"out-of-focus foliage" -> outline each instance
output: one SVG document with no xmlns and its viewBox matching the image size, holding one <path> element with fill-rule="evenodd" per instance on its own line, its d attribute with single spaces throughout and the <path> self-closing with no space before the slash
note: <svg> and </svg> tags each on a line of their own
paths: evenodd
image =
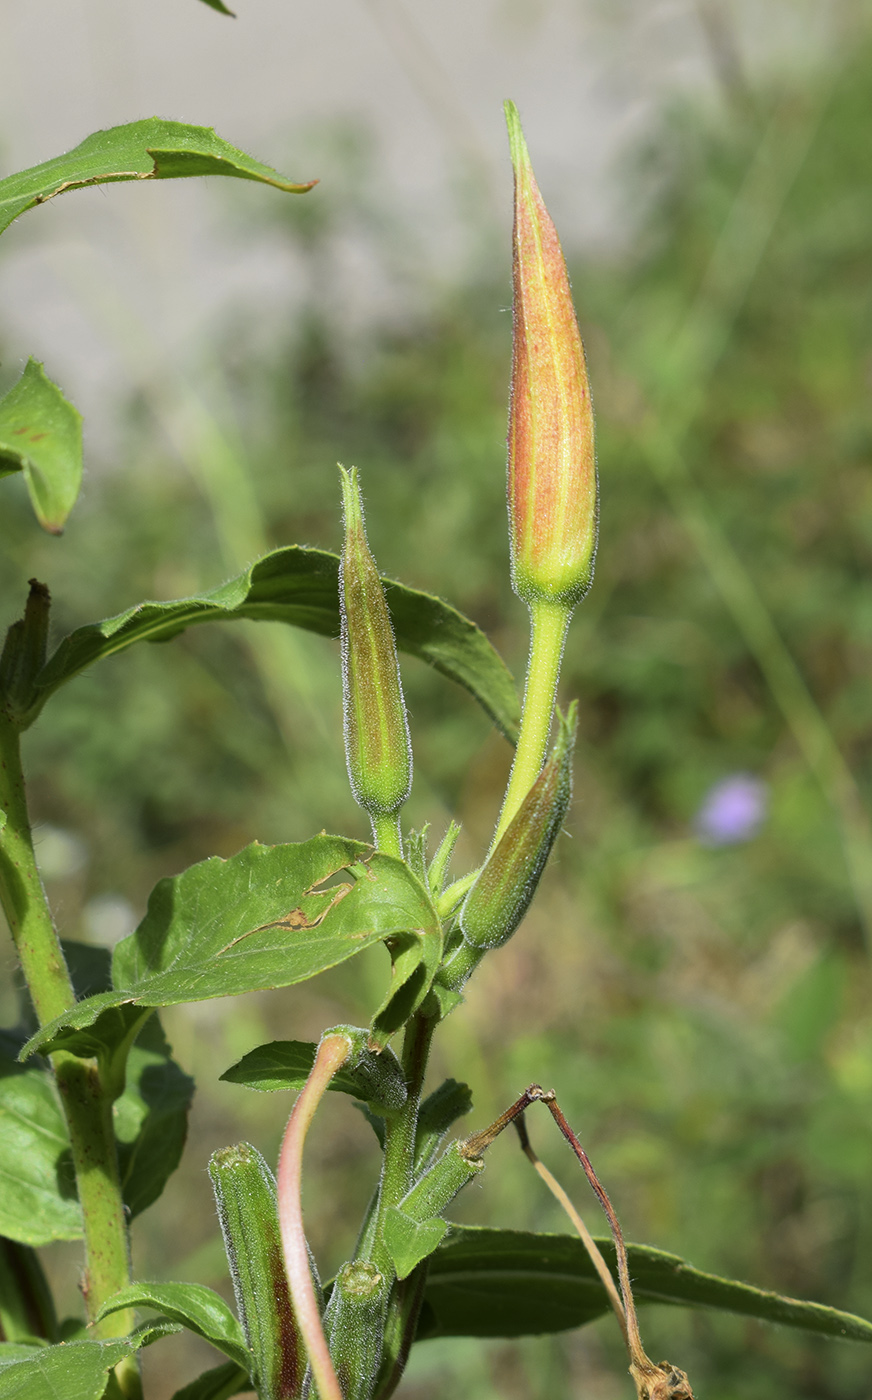
<svg viewBox="0 0 872 1400">
<path fill-rule="evenodd" d="M 434 1072 L 462 1074 L 475 1091 L 469 1128 L 487 1122 L 532 1079 L 553 1086 L 615 1201 L 628 1237 L 683 1254 L 699 1267 L 872 1315 L 872 1022 L 862 911 L 845 862 L 845 833 L 863 843 L 863 821 L 802 750 L 795 689 L 775 693 L 759 645 L 759 616 L 775 624 L 820 710 L 820 733 L 841 750 L 868 807 L 872 700 L 872 153 L 872 52 L 862 43 L 808 86 L 672 114 L 631 177 L 648 204 L 627 254 L 574 269 L 597 415 L 603 522 L 596 581 L 571 630 L 562 695 L 581 699 L 576 798 L 555 867 L 513 944 L 488 959 L 448 1024 Z M 161 431 L 162 399 L 133 404 L 126 470 L 92 477 L 62 543 L 40 539 L 19 492 L 8 491 L 0 585 L 5 616 L 14 616 L 13 582 L 34 574 L 52 585 L 62 629 L 150 597 L 174 597 L 217 583 L 265 545 L 339 543 L 337 459 L 361 468 L 371 545 L 382 569 L 447 597 L 481 624 L 521 673 L 526 619 L 509 591 L 503 489 L 510 246 L 498 273 L 420 300 L 410 319 L 373 330 L 360 355 L 348 354 L 339 318 L 316 293 L 302 322 L 268 361 L 247 352 L 244 326 L 217 354 L 223 383 L 214 419 L 193 416 L 185 471 Z M 366 837 L 347 787 L 341 743 L 338 657 L 330 642 L 242 624 L 210 628 L 108 662 L 68 688 L 27 739 L 33 798 L 40 818 L 83 842 L 88 861 L 60 858 L 57 831 L 44 843 L 62 932 L 87 936 L 122 895 L 139 913 L 151 881 L 214 852 L 227 856 L 249 840 L 301 840 L 324 828 Z M 246 1135 L 273 1156 L 283 1116 L 274 1099 L 213 1082 L 230 1063 L 269 1035 L 316 1039 L 324 1024 L 355 1017 L 360 979 L 338 972 L 323 986 L 248 1000 L 226 1017 L 196 1008 L 166 1017 L 175 1048 L 202 1085 L 187 1162 L 136 1244 L 140 1272 L 220 1283 L 223 1267 L 203 1172 L 210 1147 Z M 649 1309 L 643 1316 L 647 1349 L 680 1362 L 699 1393 L 748 1400 L 866 1400 L 869 1359 L 858 1349 L 766 1330 L 742 1321 Z M 413 662 L 404 671 L 417 763 L 411 820 L 463 818 L 466 862 L 481 854 L 498 807 L 509 751 L 464 696 Z M 469 1397 L 624 1396 L 620 1346 L 608 1321 L 563 1343 L 423 1348 L 406 1386 L 420 1400 L 462 1383 Z M 344 1103 L 326 1106 L 309 1217 L 316 1247 L 333 1238 L 334 1268 L 353 1239 L 351 1214 L 337 1243 L 335 1190 L 353 1211 L 363 1205 L 376 1159 Z M 564 1223 L 506 1134 L 456 1212 L 465 1221 L 562 1230 Z M 695 819 L 715 784 L 740 772 L 766 784 L 769 805 L 745 840 L 726 842 Z M 330 286 L 317 240 L 317 193 L 282 226 L 297 248 L 311 251 L 314 284 Z M 535 1146 L 585 1207 L 587 1189 L 543 1119 L 529 1121 Z M 725 598 L 720 549 L 747 585 Z"/>
</svg>

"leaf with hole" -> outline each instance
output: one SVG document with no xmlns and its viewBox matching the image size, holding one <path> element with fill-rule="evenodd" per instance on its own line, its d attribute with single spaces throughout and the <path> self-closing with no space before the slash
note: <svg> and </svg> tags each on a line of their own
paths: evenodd
<svg viewBox="0 0 872 1400">
<path fill-rule="evenodd" d="M 306 193 L 315 182 L 292 182 L 225 142 L 212 129 L 153 117 L 92 133 L 73 150 L 0 180 L 0 234 L 18 215 L 67 191 L 98 184 L 211 175 L 229 176 L 260 182 L 286 192 Z"/>
<path fill-rule="evenodd" d="M 611 1308 L 582 1242 L 576 1236 L 539 1234 L 489 1228 L 452 1226 L 445 1240 L 430 1258 L 424 1306 L 419 1324 L 418 1339 L 440 1336 L 512 1337 L 561 1331 L 580 1326 L 608 1312 Z M 653 1302 L 738 1313 L 748 1317 L 838 1338 L 872 1343 L 872 1322 L 821 1304 L 800 1301 L 697 1270 L 677 1256 L 641 1245 L 628 1245 L 629 1266 L 636 1303 Z M 596 1240 L 614 1274 L 615 1252 L 611 1240 Z"/>
<path fill-rule="evenodd" d="M 34 511 L 42 527 L 54 535 L 60 533 L 78 495 L 82 474 L 82 428 L 80 415 L 45 373 L 42 364 L 31 358 L 18 381 L 0 401 L 0 477 L 21 471 Z"/>
</svg>

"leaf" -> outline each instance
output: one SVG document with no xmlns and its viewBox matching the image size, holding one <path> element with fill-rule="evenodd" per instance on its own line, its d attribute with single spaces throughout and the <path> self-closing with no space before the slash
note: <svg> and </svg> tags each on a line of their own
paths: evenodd
<svg viewBox="0 0 872 1400">
<path fill-rule="evenodd" d="M 227 861 L 214 856 L 155 886 L 140 928 L 115 947 L 112 976 L 119 993 L 145 1005 L 166 1005 L 290 985 L 344 961 L 371 944 L 414 929 L 421 943 L 441 942 L 441 930 L 427 893 L 403 863 L 360 842 L 321 834 L 308 842 L 270 847 L 254 843 Z"/>
<path fill-rule="evenodd" d="M 424 1100 L 419 1110 L 415 1149 L 415 1173 L 420 1174 L 426 1171 L 434 1162 L 446 1133 L 457 1119 L 467 1114 L 472 1109 L 472 1094 L 468 1084 L 448 1078 Z"/>
<path fill-rule="evenodd" d="M 0 1339 L 6 1342 L 27 1341 L 37 1339 L 59 1340 L 58 1324 L 51 1292 L 38 1256 L 31 1247 L 0 1236 Z"/>
<path fill-rule="evenodd" d="M 181 1329 L 174 1324 L 160 1321 L 140 1327 L 130 1336 L 103 1342 L 92 1340 L 73 1341 L 31 1350 L 24 1355 L 24 1348 L 0 1347 L 0 1397 L 4 1400 L 102 1400 L 108 1371 L 133 1352 Z"/>
<path fill-rule="evenodd" d="M 125 1091 L 115 1104 L 114 1123 L 118 1143 L 120 1176 L 125 1205 L 132 1219 L 140 1214 L 160 1196 L 168 1179 L 178 1166 L 186 1140 L 188 1116 L 194 1090 L 194 1082 L 173 1059 L 159 1022 L 154 1016 L 131 1051 L 128 1059 Z"/>
<path fill-rule="evenodd" d="M 267 555 L 243 573 L 218 588 L 190 598 L 168 602 L 144 602 L 112 618 L 78 628 L 63 640 L 37 677 L 29 723 L 33 721 L 48 697 L 87 666 L 140 641 L 167 641 L 194 623 L 245 618 L 288 623 L 329 637 L 339 636 L 338 555 L 293 545 Z M 514 680 L 502 659 L 476 624 L 436 597 L 385 579 L 385 592 L 399 649 L 422 660 L 469 691 L 511 743 L 517 738 L 520 708 Z"/>
<path fill-rule="evenodd" d="M 171 1400 L 228 1400 L 238 1394 L 252 1392 L 252 1383 L 246 1371 L 231 1362 L 227 1362 L 220 1366 L 204 1372 L 192 1382 L 175 1392 Z"/>
<path fill-rule="evenodd" d="M 51 1075 L 43 1068 L 19 1066 L 15 1061 L 0 1056 L 0 1234 L 23 1244 L 38 1246 L 57 1239 L 71 1240 L 81 1237 L 82 1227 L 66 1127 Z"/>
<path fill-rule="evenodd" d="M 288 181 L 268 166 L 262 165 L 219 138 L 212 129 L 154 117 L 92 133 L 72 151 L 0 180 L 0 234 L 23 212 L 69 190 L 97 184 L 135 180 L 212 175 L 232 176 L 258 181 L 287 192 L 304 193 L 316 182 L 298 183 Z"/>
<path fill-rule="evenodd" d="M 254 1049 L 220 1076 L 221 1080 L 241 1084 L 260 1091 L 301 1090 L 311 1070 L 318 1047 L 315 1043 L 294 1041 L 275 1041 Z M 401 1067 L 392 1051 L 386 1050 L 380 1055 L 364 1052 L 355 1063 L 349 1060 L 331 1079 L 327 1088 L 348 1094 L 365 1103 L 381 1103 L 384 1097 L 386 1070 L 398 1090 L 402 1090 L 403 1100 L 396 1094 L 392 1095 L 394 1107 L 399 1107 L 406 1096 Z"/>
<path fill-rule="evenodd" d="M 419 1340 L 439 1335 L 505 1337 L 555 1332 L 582 1325 L 609 1311 L 609 1305 L 582 1242 L 574 1236 L 541 1234 L 454 1225 L 430 1260 L 424 1305 L 418 1331 Z M 872 1342 L 872 1322 L 823 1305 L 795 1300 L 697 1270 L 677 1256 L 640 1245 L 627 1246 L 635 1301 L 717 1309 L 844 1339 Z M 611 1240 L 596 1240 L 611 1269 L 615 1269 L 615 1254 Z"/>
<path fill-rule="evenodd" d="M 433 1253 L 447 1234 L 449 1225 L 438 1217 L 419 1222 L 412 1219 L 396 1207 L 390 1207 L 386 1214 L 384 1231 L 385 1241 L 396 1270 L 398 1279 L 403 1280 L 411 1274 L 417 1265 Z"/>
<path fill-rule="evenodd" d="M 161 1283 L 137 1282 L 117 1292 L 102 1308 L 99 1315 L 101 1319 L 126 1308 L 153 1308 L 165 1317 L 195 1333 L 215 1347 L 248 1373 L 251 1358 L 238 1320 L 219 1294 L 206 1286 L 193 1283 Z"/>
<path fill-rule="evenodd" d="M 17 383 L 0 401 L 0 477 L 21 471 L 35 512 L 40 523 L 50 533 L 60 533 L 79 492 L 82 473 L 82 417 L 44 372 L 42 364 L 31 358 Z"/>
<path fill-rule="evenodd" d="M 215 10 L 225 15 L 232 17 L 236 17 L 234 12 L 225 6 L 221 0 L 203 0 L 203 2 Z"/>
</svg>

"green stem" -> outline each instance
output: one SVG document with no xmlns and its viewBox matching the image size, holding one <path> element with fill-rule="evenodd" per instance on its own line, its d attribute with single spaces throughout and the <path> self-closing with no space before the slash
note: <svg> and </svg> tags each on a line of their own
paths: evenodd
<svg viewBox="0 0 872 1400">
<path fill-rule="evenodd" d="M 384 1221 L 389 1208 L 399 1203 L 411 1188 L 420 1099 L 433 1035 L 438 1018 L 425 1017 L 419 1011 L 406 1026 L 402 1057 L 408 1095 L 401 1111 L 386 1122 L 385 1144 L 375 1229 L 372 1261 L 381 1272 L 393 1276 L 394 1268 L 383 1242 Z"/>
<path fill-rule="evenodd" d="M 392 815 L 375 815 L 371 817 L 375 845 L 379 851 L 395 856 L 399 859 L 403 859 L 402 841 L 399 814 Z"/>
<path fill-rule="evenodd" d="M 537 600 L 530 603 L 531 625 L 531 642 L 520 734 L 513 765 L 500 817 L 491 846 L 493 850 L 519 808 L 541 770 L 545 757 L 553 714 L 561 662 L 571 611 L 566 604 Z"/>
<path fill-rule="evenodd" d="M 83 1222 L 85 1253 L 84 1294 L 88 1320 L 96 1337 L 123 1336 L 134 1327 L 133 1311 L 118 1312 L 99 1324 L 94 1321 L 103 1303 L 130 1282 L 128 1237 L 120 1185 L 110 1097 L 105 1093 L 97 1064 L 63 1051 L 50 1056 L 69 1132 Z M 40 1026 L 71 1009 L 76 997 L 36 865 L 22 774 L 19 732 L 4 716 L 0 716 L 0 901 L 10 927 Z M 141 1389 L 137 1361 L 132 1357 L 115 1370 L 125 1400 L 139 1400 Z"/>
</svg>

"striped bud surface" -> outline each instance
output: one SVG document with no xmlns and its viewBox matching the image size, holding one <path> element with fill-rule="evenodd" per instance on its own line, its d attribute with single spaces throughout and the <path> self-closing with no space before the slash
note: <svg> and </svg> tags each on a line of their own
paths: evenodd
<svg viewBox="0 0 872 1400">
<path fill-rule="evenodd" d="M 412 778 L 412 754 L 395 641 L 380 576 L 366 539 L 363 511 L 355 467 L 349 473 L 340 467 L 343 495 L 345 535 L 340 572 L 341 632 L 344 702 L 344 728 L 347 765 L 353 794 L 358 804 L 374 818 L 390 817 L 398 811 L 409 795 Z"/>
<path fill-rule="evenodd" d="M 514 933 L 527 911 L 555 840 L 567 813 L 572 791 L 572 766 L 576 729 L 576 706 L 574 702 L 565 717 L 558 712 L 559 732 L 551 756 L 487 861 L 468 894 L 461 911 L 460 921 L 465 943 L 475 949 L 490 949 L 502 946 Z"/>
<path fill-rule="evenodd" d="M 512 102 L 505 105 L 515 183 L 513 247 L 513 356 L 508 441 L 508 480 L 513 588 L 527 604 L 540 600 L 574 607 L 591 584 L 597 533 L 597 490 L 593 416 L 585 360 L 560 242 L 536 183 L 517 111 Z"/>
</svg>

